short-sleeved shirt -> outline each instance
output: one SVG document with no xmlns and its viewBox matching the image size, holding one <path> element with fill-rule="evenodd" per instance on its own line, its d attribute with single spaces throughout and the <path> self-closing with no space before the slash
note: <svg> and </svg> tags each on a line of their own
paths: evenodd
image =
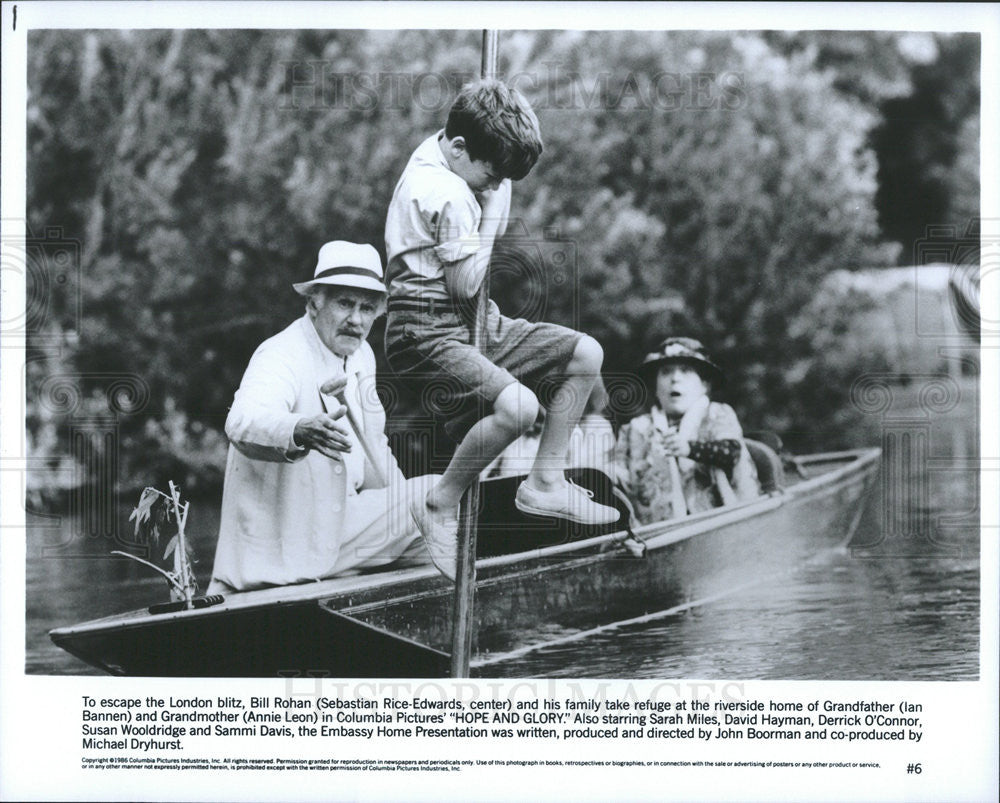
<svg viewBox="0 0 1000 803">
<path fill-rule="evenodd" d="M 556 324 L 506 318 L 491 301 L 483 353 L 472 345 L 469 323 L 458 311 L 428 312 L 392 309 L 391 300 L 400 298 L 452 302 L 443 267 L 476 254 L 480 248 L 479 227 L 483 210 L 465 180 L 450 169 L 441 149 L 443 130 L 425 140 L 413 153 L 394 191 L 386 220 L 387 278 L 390 300 L 385 335 L 387 361 L 395 372 L 406 377 L 437 417 L 445 418 L 447 431 L 459 440 L 484 415 L 503 389 L 517 380 L 544 396 L 544 384 L 560 376 L 573 354 L 581 334 Z"/>
<path fill-rule="evenodd" d="M 479 228 L 482 210 L 473 192 L 462 178 L 451 170 L 439 146 L 445 135 L 442 130 L 428 138 L 414 151 L 397 184 L 388 210 L 385 232 L 387 256 L 387 282 L 390 298 L 450 299 L 443 267 L 473 255 L 480 249 Z"/>
</svg>

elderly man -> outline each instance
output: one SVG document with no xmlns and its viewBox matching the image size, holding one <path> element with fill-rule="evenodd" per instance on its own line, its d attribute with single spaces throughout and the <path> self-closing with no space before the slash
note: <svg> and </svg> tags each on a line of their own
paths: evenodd
<svg viewBox="0 0 1000 803">
<path fill-rule="evenodd" d="M 385 290 L 381 260 L 372 246 L 335 241 L 321 247 L 313 280 L 293 285 L 306 299 L 306 314 L 265 342 L 253 353 L 224 427 L 231 443 L 227 460 L 219 536 L 210 593 L 305 582 L 400 561 L 427 562 L 426 550 L 407 509 L 412 495 L 427 492 L 425 479 L 404 480 L 384 435 L 385 413 L 374 390 L 375 358 L 366 338 L 373 322 L 384 308 Z"/>
</svg>

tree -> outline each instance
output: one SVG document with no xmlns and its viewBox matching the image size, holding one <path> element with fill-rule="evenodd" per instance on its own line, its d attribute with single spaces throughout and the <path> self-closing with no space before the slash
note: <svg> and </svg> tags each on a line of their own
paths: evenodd
<svg viewBox="0 0 1000 803">
<path fill-rule="evenodd" d="M 384 210 L 412 148 L 442 125 L 457 87 L 476 73 L 480 40 L 476 31 L 49 31 L 33 31 L 29 40 L 28 225 L 34 232 L 57 226 L 79 242 L 79 281 L 55 288 L 45 335 L 64 339 L 58 363 L 77 375 L 87 404 L 103 405 L 102 373 L 133 375 L 149 393 L 143 409 L 118 411 L 125 474 L 142 486 L 177 479 L 190 490 L 192 477 L 216 481 L 223 465 L 225 413 L 253 348 L 303 311 L 289 284 L 310 276 L 318 247 L 330 238 L 370 242 L 383 251 Z M 546 148 L 535 171 L 516 186 L 512 227 L 496 251 L 492 292 L 506 311 L 566 323 L 592 334 L 605 346 L 607 377 L 621 377 L 665 334 L 683 332 L 702 338 L 729 370 L 729 396 L 754 424 L 783 423 L 801 377 L 787 367 L 816 356 L 817 341 L 793 322 L 822 277 L 834 270 L 892 263 L 896 254 L 882 244 L 875 207 L 878 168 L 867 138 L 877 121 L 880 85 L 902 98 L 915 71 L 899 56 L 898 35 L 537 31 L 504 33 L 500 72 L 529 96 L 541 119 Z M 29 371 L 29 422 L 50 446 L 59 423 L 38 406 L 36 395 L 55 359 L 48 351 Z M 966 70 L 968 57 L 957 38 L 939 72 Z M 84 316 L 76 322 L 68 299 L 79 288 Z M 401 399 L 393 403 L 397 421 L 409 409 Z M 971 120 L 963 100 L 951 116 Z M 960 136 L 972 142 L 975 130 L 963 122 Z M 943 86 L 932 70 L 924 83 Z"/>
<path fill-rule="evenodd" d="M 775 52 L 759 34 L 589 34 L 583 47 L 575 34 L 552 35 L 544 42 L 545 58 L 561 66 L 534 97 L 546 136 L 546 150 L 536 171 L 515 190 L 533 232 L 555 227 L 575 243 L 579 261 L 578 294 L 553 305 L 565 321 L 578 312 L 581 325 L 606 346 L 605 370 L 615 374 L 637 364 L 645 350 L 668 333 L 687 332 L 704 340 L 731 369 L 730 394 L 760 424 L 793 393 L 774 358 L 811 349 L 808 340 L 794 341 L 789 334 L 791 320 L 809 298 L 819 278 L 837 268 L 889 264 L 895 253 L 882 247 L 873 202 L 877 164 L 864 142 L 876 117 L 857 100 L 838 91 L 831 72 L 816 70 L 809 59 Z"/>
<path fill-rule="evenodd" d="M 888 99 L 880 106 L 884 121 L 872 132 L 872 143 L 879 159 L 879 186 L 876 199 L 880 222 L 887 237 L 903 244 L 901 259 L 907 263 L 915 259 L 915 246 L 927 233 L 929 226 L 954 225 L 961 237 L 972 219 L 979 217 L 979 81 L 980 59 L 979 36 L 975 34 L 938 35 L 935 39 L 938 55 L 932 62 L 913 65 L 911 73 L 913 91 L 905 96 Z"/>
</svg>

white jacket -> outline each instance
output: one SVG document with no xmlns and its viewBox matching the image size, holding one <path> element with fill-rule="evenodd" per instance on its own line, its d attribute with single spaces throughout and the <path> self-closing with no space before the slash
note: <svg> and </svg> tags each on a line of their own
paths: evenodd
<svg viewBox="0 0 1000 803">
<path fill-rule="evenodd" d="M 364 422 L 367 439 L 380 459 L 390 485 L 404 482 L 385 436 L 385 412 L 375 392 L 375 357 L 367 341 L 345 361 L 323 346 L 307 314 L 259 346 L 248 365 L 224 427 L 231 442 L 227 460 L 219 536 L 213 576 L 235 588 L 292 583 L 328 576 L 337 563 L 340 546 L 350 535 L 351 522 L 345 522 L 348 494 L 380 486 L 367 458 L 364 462 L 364 477 L 360 488 L 349 487 L 346 465 L 314 451 L 294 449 L 292 435 L 297 421 L 325 411 L 319 388 L 325 381 L 345 370 L 349 379 L 345 395 L 357 419 Z M 344 416 L 339 422 L 350 432 L 353 454 L 364 454 Z"/>
</svg>

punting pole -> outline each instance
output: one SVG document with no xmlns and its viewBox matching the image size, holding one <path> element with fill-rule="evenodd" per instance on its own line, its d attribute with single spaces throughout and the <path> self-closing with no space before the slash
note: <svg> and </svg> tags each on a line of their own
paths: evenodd
<svg viewBox="0 0 1000 803">
<path fill-rule="evenodd" d="M 347 419 L 364 451 L 380 486 L 384 487 L 388 484 L 386 475 L 382 467 L 382 462 L 378 457 L 366 434 L 363 424 L 357 418 L 346 401 L 346 391 L 342 390 L 334 396 L 345 409 Z"/>
<path fill-rule="evenodd" d="M 477 529 L 476 519 L 479 506 L 479 483 L 477 478 L 464 494 L 460 505 L 455 593 L 453 612 L 453 630 L 451 660 L 451 676 L 455 678 L 468 677 L 472 645 L 475 584 L 476 575 L 475 564 Z M 481 350 L 485 347 L 489 293 L 489 274 L 488 269 L 477 294 L 475 320 L 472 335 L 473 346 Z M 483 30 L 482 41 L 481 78 L 492 78 L 496 77 L 498 56 L 498 30 Z"/>
</svg>

